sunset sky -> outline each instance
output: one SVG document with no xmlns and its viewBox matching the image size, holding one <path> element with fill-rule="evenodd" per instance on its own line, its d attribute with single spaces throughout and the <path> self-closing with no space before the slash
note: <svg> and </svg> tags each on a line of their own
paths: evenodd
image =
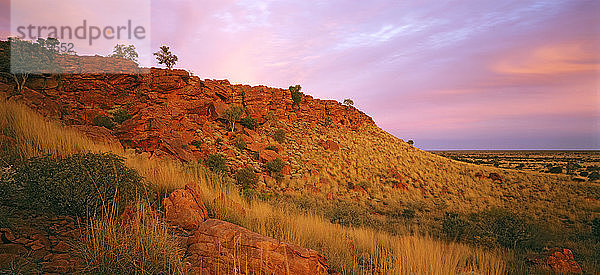
<svg viewBox="0 0 600 275">
<path fill-rule="evenodd" d="M 379 126 L 402 139 L 413 139 L 416 146 L 425 149 L 600 149 L 600 1 L 377 1 L 330 0 L 326 1 L 243 1 L 153 0 L 152 5 L 152 49 L 167 44 L 181 60 L 175 67 L 188 69 L 202 78 L 228 79 L 233 83 L 286 87 L 300 83 L 303 92 L 318 98 L 342 100 L 347 97 L 353 99 L 356 107 L 373 117 Z M 4 38 L 10 28 L 8 0 L 0 0 L 5 15 L 0 22 Z"/>
</svg>

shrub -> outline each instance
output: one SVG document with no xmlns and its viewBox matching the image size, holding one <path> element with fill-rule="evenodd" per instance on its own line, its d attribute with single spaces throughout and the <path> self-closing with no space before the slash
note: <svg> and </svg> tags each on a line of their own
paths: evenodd
<svg viewBox="0 0 600 275">
<path fill-rule="evenodd" d="M 285 140 L 286 133 L 285 132 L 283 129 L 279 129 L 275 131 L 272 136 L 274 140 L 278 142 L 279 143 L 283 143 Z"/>
<path fill-rule="evenodd" d="M 595 238 L 599 240 L 600 240 L 600 218 L 596 218 L 592 220 L 592 233 Z"/>
<path fill-rule="evenodd" d="M 403 209 L 402 213 L 399 215 L 405 219 L 410 220 L 411 220 L 415 217 L 416 211 L 414 209 L 406 208 L 407 209 Z"/>
<path fill-rule="evenodd" d="M 558 174 L 562 173 L 563 169 L 561 166 L 553 166 L 555 167 L 551 167 L 548 171 L 549 173 L 553 173 Z"/>
<path fill-rule="evenodd" d="M 243 140 L 245 139 L 239 138 L 238 138 L 235 143 L 235 145 L 239 150 L 243 150 L 246 149 L 247 146 L 245 141 Z"/>
<path fill-rule="evenodd" d="M 281 173 L 282 170 L 285 165 L 285 163 L 281 160 L 277 158 L 277 159 L 270 161 L 265 164 L 265 167 L 268 172 L 272 174 L 276 174 Z"/>
<path fill-rule="evenodd" d="M 252 167 L 246 167 L 238 169 L 235 176 L 237 186 L 238 185 L 243 189 L 250 189 L 255 188 L 258 182 L 258 177 Z"/>
<path fill-rule="evenodd" d="M 209 154 L 206 160 L 206 164 L 211 171 L 216 172 L 226 172 L 228 168 L 226 164 L 226 160 L 225 157 L 220 154 Z"/>
<path fill-rule="evenodd" d="M 463 235 L 467 226 L 467 222 L 460 217 L 457 213 L 445 213 L 442 223 L 442 232 L 448 237 L 454 239 L 460 239 Z"/>
<path fill-rule="evenodd" d="M 273 145 L 270 145 L 264 148 L 267 150 L 271 150 L 272 151 L 279 152 L 279 148 Z"/>
<path fill-rule="evenodd" d="M 362 207 L 358 205 L 346 202 L 336 202 L 332 207 L 325 210 L 325 215 L 327 219 L 334 223 L 346 226 L 353 226 L 358 227 L 363 226 L 369 222 L 369 214 L 366 208 Z"/>
<path fill-rule="evenodd" d="M 125 166 L 123 159 L 113 154 L 89 154 L 78 154 L 66 157 L 35 157 L 28 160 L 22 165 L 16 169 L 15 180 L 24 197 L 22 203 L 24 207 L 45 212 L 52 212 L 59 215 L 70 215 L 82 217 L 89 215 L 93 216 L 109 210 L 114 206 L 120 208 L 129 203 L 141 195 L 153 199 L 156 195 L 142 179 L 136 171 Z"/>
<path fill-rule="evenodd" d="M 132 115 L 127 112 L 127 111 L 123 109 L 118 109 L 113 115 L 113 121 L 117 123 L 117 124 L 121 124 L 127 120 L 128 120 L 132 118 Z"/>
<path fill-rule="evenodd" d="M 592 181 L 600 179 L 600 174 L 596 171 L 593 172 L 588 175 L 588 179 L 591 181 Z"/>
<path fill-rule="evenodd" d="M 251 117 L 246 117 L 241 120 L 240 124 L 245 127 L 253 130 L 257 127 L 257 123 L 256 119 L 255 119 Z"/>
<path fill-rule="evenodd" d="M 344 99 L 343 104 L 344 105 L 348 107 L 350 107 L 354 105 L 354 103 L 352 99 Z"/>
<path fill-rule="evenodd" d="M 112 119 L 108 117 L 103 115 L 98 115 L 100 116 L 96 116 L 93 120 L 93 125 L 107 128 L 108 129 L 112 130 L 116 125 Z"/>
</svg>

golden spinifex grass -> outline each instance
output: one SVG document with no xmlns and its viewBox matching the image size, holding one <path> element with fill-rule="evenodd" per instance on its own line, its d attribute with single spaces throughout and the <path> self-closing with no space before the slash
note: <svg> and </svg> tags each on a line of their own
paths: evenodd
<svg viewBox="0 0 600 275">
<path fill-rule="evenodd" d="M 98 274 L 128 274 L 134 272 L 140 274 L 184 274 L 187 270 L 182 262 L 183 250 L 179 245 L 175 235 L 169 231 L 168 225 L 158 219 L 144 202 L 141 198 L 135 204 L 134 210 L 129 220 L 119 220 L 114 213 L 106 213 L 99 217 L 90 219 L 79 241 L 74 248 L 75 253 L 83 262 L 85 267 L 83 271 Z"/>
<path fill-rule="evenodd" d="M 149 159 L 124 150 L 116 145 L 98 144 L 73 131 L 65 129 L 58 124 L 50 121 L 25 107 L 13 102 L 0 101 L 0 128 L 3 134 L 15 138 L 17 142 L 12 148 L 23 158 L 42 154 L 65 155 L 84 152 L 113 152 L 126 158 L 127 165 L 136 170 L 164 194 L 169 191 L 191 182 L 195 183 L 213 216 L 241 225 L 253 231 L 288 242 L 314 249 L 326 255 L 334 268 L 346 274 L 357 274 L 373 271 L 380 271 L 392 274 L 413 274 L 417 273 L 446 274 L 472 271 L 482 274 L 503 274 L 505 269 L 502 253 L 483 250 L 456 243 L 443 242 L 427 237 L 414 235 L 401 237 L 367 228 L 352 228 L 330 223 L 320 216 L 292 208 L 276 207 L 260 200 L 247 201 L 242 199 L 237 188 L 224 182 L 221 177 L 208 172 L 201 166 L 185 166 L 174 161 Z M 116 220 L 106 218 L 92 220 L 82 246 L 83 258 L 90 263 L 88 267 L 97 270 L 101 268 L 91 263 L 106 262 L 113 258 L 113 254 L 121 248 L 126 258 L 147 255 L 145 260 L 156 261 L 156 265 L 148 263 L 148 270 L 174 260 L 172 254 L 158 252 L 161 245 L 176 250 L 170 241 L 171 237 L 160 221 L 143 218 L 135 222 L 135 226 L 123 232 L 117 229 Z M 117 241 L 122 239 L 129 235 L 131 245 L 117 247 Z M 167 266 L 173 274 L 179 272 L 179 264 Z M 243 211 L 231 206 L 228 201 L 236 203 Z M 228 200 L 217 200 L 217 196 L 224 196 Z"/>
</svg>

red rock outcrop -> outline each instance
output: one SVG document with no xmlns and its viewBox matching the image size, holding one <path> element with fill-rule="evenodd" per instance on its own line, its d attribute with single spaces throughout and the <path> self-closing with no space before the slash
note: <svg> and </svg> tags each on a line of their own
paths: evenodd
<svg viewBox="0 0 600 275">
<path fill-rule="evenodd" d="M 329 274 L 329 267 L 325 257 L 312 250 L 281 242 L 227 222 L 214 219 L 209 219 L 199 225 L 198 230 L 194 231 L 194 235 L 188 239 L 188 249 L 187 253 L 189 256 L 186 260 L 192 264 L 192 271 L 198 274 L 307 274 Z"/>
<path fill-rule="evenodd" d="M 166 219 L 170 221 L 174 224 L 188 230 L 195 230 L 202 222 L 208 218 L 207 210 L 200 198 L 200 197 L 192 186 L 186 185 L 185 189 L 178 189 L 172 192 L 168 197 L 163 200 L 163 204 L 165 209 L 165 213 Z"/>
<path fill-rule="evenodd" d="M 549 269 L 556 273 L 565 274 L 583 274 L 583 271 L 580 265 L 574 259 L 572 251 L 568 249 L 557 248 L 553 248 L 547 250 L 540 255 L 528 258 L 528 262 L 531 264 L 537 265 L 543 268 Z"/>
</svg>

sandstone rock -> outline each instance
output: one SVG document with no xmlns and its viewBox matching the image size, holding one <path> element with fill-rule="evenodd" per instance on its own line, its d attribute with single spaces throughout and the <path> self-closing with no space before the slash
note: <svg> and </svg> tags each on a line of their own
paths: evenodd
<svg viewBox="0 0 600 275">
<path fill-rule="evenodd" d="M 271 150 L 261 150 L 259 153 L 259 160 L 264 163 L 275 160 L 276 159 L 280 159 L 281 161 L 282 157 L 276 152 Z"/>
<path fill-rule="evenodd" d="M 558 248 L 551 248 L 553 249 L 548 249 L 539 255 L 531 256 L 527 259 L 527 263 L 539 266 L 543 268 L 549 269 L 557 273 L 583 274 L 583 271 L 580 265 L 574 259 L 572 251 L 568 249 Z"/>
<path fill-rule="evenodd" d="M 335 142 L 331 140 L 321 140 L 320 142 L 319 140 L 319 145 L 321 145 L 324 149 L 328 150 L 335 151 L 339 150 L 339 145 Z"/>
<path fill-rule="evenodd" d="M 167 220 L 171 221 L 176 225 L 180 226 L 188 230 L 193 230 L 208 217 L 207 209 L 202 202 L 200 197 L 191 185 L 186 185 L 185 189 L 179 189 L 172 192 L 169 197 L 164 199 L 163 203 Z"/>
<path fill-rule="evenodd" d="M 195 270 L 207 274 L 231 274 L 235 273 L 240 274 L 328 274 L 329 268 L 326 258 L 315 251 L 294 245 L 281 242 L 227 222 L 214 219 L 209 219 L 199 225 L 193 236 L 188 239 L 188 250 L 186 254 L 190 255 L 186 260 L 190 262 Z"/>
</svg>

